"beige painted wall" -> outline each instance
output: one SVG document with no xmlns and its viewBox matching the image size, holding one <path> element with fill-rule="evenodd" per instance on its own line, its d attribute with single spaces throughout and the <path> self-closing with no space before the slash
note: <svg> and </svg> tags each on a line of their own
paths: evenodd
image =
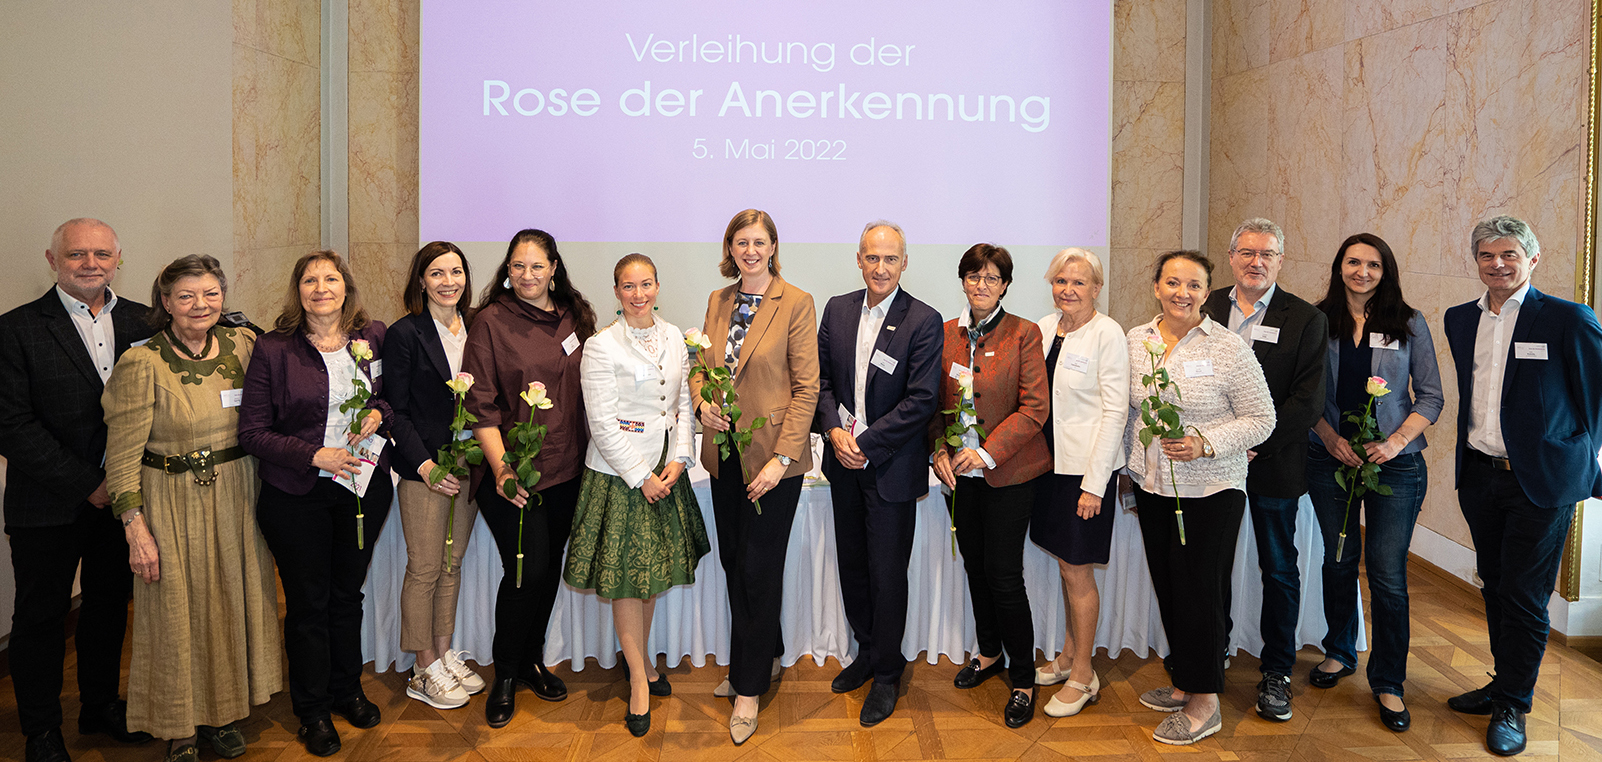
<svg viewBox="0 0 1602 762">
<path fill-rule="evenodd" d="M 1208 242 L 1220 265 L 1233 227 L 1246 216 L 1268 216 L 1283 225 L 1287 237 L 1281 284 L 1312 301 L 1323 295 L 1335 249 L 1348 234 L 1367 231 L 1384 237 L 1398 253 L 1406 297 L 1430 321 L 1449 401 L 1439 423 L 1427 430 L 1430 489 L 1420 524 L 1466 547 L 1472 544 L 1454 498 L 1452 458 L 1457 410 L 1456 380 L 1440 322 L 1445 309 L 1483 294 L 1469 256 L 1468 237 L 1476 220 L 1505 212 L 1531 221 L 1544 252 L 1533 279 L 1538 289 L 1574 299 L 1574 264 L 1583 221 L 1585 99 L 1590 4 L 1584 0 L 1217 0 L 1214 11 Z"/>
</svg>

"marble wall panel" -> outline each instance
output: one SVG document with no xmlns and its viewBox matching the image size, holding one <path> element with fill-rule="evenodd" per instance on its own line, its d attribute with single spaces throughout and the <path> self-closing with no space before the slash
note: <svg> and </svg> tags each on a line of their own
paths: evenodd
<svg viewBox="0 0 1602 762">
<path fill-rule="evenodd" d="M 1339 239 L 1310 243 L 1327 258 L 1333 256 L 1340 240 L 1354 232 L 1371 232 L 1383 238 L 1392 246 L 1402 272 L 1439 273 L 1442 238 L 1439 224 L 1442 205 L 1445 144 L 1446 19 L 1438 18 L 1357 40 L 1345 46 L 1345 104 L 1341 175 L 1344 204 Z"/>
<path fill-rule="evenodd" d="M 351 72 L 417 72 L 420 37 L 419 21 L 420 17 L 419 0 L 349 0 L 349 48 L 350 68 Z M 352 98 L 357 92 L 352 88 Z"/>
<path fill-rule="evenodd" d="M 1269 119 L 1267 70 L 1259 69 L 1215 79 L 1212 90 L 1213 96 L 1210 111 L 1212 138 L 1209 147 L 1209 198 L 1207 228 L 1208 252 L 1219 253 L 1227 251 L 1230 233 L 1245 218 L 1267 214 L 1267 182 Z"/>
<path fill-rule="evenodd" d="M 1183 83 L 1139 81 L 1135 82 L 1115 82 L 1113 88 L 1113 110 L 1115 122 L 1113 138 L 1111 245 L 1115 247 L 1153 248 L 1178 246 L 1182 236 L 1185 108 Z"/>
<path fill-rule="evenodd" d="M 1280 61 L 1341 43 L 1345 40 L 1345 20 L 1343 7 L 1338 3 L 1332 3 L 1321 0 L 1270 0 L 1269 17 L 1269 61 Z"/>
<path fill-rule="evenodd" d="M 353 243 L 351 247 L 352 274 L 361 289 L 363 304 L 371 317 L 389 324 L 405 314 L 402 298 L 411 259 L 419 247 L 408 243 Z"/>
<path fill-rule="evenodd" d="M 1151 283 L 1151 266 L 1164 250 L 1156 249 L 1113 248 L 1109 252 L 1107 267 L 1109 316 L 1118 322 L 1125 330 L 1148 321 L 1157 314 L 1158 310 Z"/>
<path fill-rule="evenodd" d="M 1115 81 L 1140 81 L 1183 82 L 1185 78 L 1185 52 L 1187 15 L 1186 0 L 1117 0 L 1114 4 L 1114 42 L 1113 77 Z"/>
<path fill-rule="evenodd" d="M 353 242 L 392 242 L 417 239 L 417 79 L 415 73 L 351 72 L 349 180 L 350 238 Z"/>
<path fill-rule="evenodd" d="M 1217 0 L 1213 6 L 1213 22 L 1211 60 L 1212 75 L 1215 79 L 1240 73 L 1266 65 L 1269 61 L 1270 37 L 1270 0 Z"/>
<path fill-rule="evenodd" d="M 1326 247 L 1345 238 L 1340 223 L 1342 163 L 1342 112 L 1345 58 L 1340 48 L 1329 48 L 1268 66 L 1268 100 L 1259 104 L 1243 103 L 1249 113 L 1256 107 L 1268 111 L 1269 128 L 1267 165 L 1262 180 L 1267 186 L 1265 215 L 1285 229 L 1285 258 L 1292 260 L 1325 260 Z"/>
<path fill-rule="evenodd" d="M 229 309 L 241 310 L 260 327 L 271 330 L 288 291 L 294 262 L 319 247 L 315 241 L 309 244 L 251 249 L 236 253 L 236 263 L 230 274 L 229 293 L 227 301 Z"/>
</svg>

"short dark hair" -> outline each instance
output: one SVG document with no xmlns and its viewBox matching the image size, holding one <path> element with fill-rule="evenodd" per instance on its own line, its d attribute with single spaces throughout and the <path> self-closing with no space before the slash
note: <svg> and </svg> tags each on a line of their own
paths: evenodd
<svg viewBox="0 0 1602 762">
<path fill-rule="evenodd" d="M 1004 284 L 1009 286 L 1012 281 L 1013 267 L 1012 259 L 1007 249 L 988 243 L 977 243 L 970 247 L 960 258 L 958 268 L 959 279 L 965 279 L 970 274 L 983 270 L 987 264 L 994 264 Z M 1005 289 L 997 301 L 1005 296 Z"/>
<path fill-rule="evenodd" d="M 1207 287 L 1211 289 L 1211 280 L 1214 269 L 1214 264 L 1197 250 L 1177 250 L 1164 253 L 1156 260 L 1152 277 L 1152 284 L 1160 281 L 1163 270 L 1167 263 L 1176 259 L 1184 259 L 1195 263 L 1202 267 L 1207 277 Z"/>
<path fill-rule="evenodd" d="M 177 281 L 185 277 L 214 276 L 218 281 L 225 298 L 227 291 L 227 278 L 217 259 L 209 255 L 193 254 L 175 259 L 159 273 L 152 286 L 150 311 L 147 316 L 150 324 L 158 330 L 164 329 L 172 323 L 172 317 L 165 307 L 162 297 L 169 296 Z"/>
<path fill-rule="evenodd" d="M 305 315 L 298 286 L 310 264 L 317 261 L 326 261 L 341 275 L 345 288 L 345 298 L 342 308 L 340 330 L 349 333 L 364 327 L 371 321 L 361 303 L 359 291 L 350 269 L 345 261 L 335 250 L 318 250 L 301 257 L 292 268 L 292 274 L 282 310 L 275 322 L 275 330 L 281 333 L 291 334 L 304 327 Z"/>
<path fill-rule="evenodd" d="M 463 318 L 464 327 L 469 324 L 472 311 L 472 283 L 470 266 L 464 253 L 453 243 L 442 241 L 433 241 L 421 248 L 413 258 L 410 269 L 410 277 L 403 292 L 403 303 L 408 314 L 415 315 L 421 314 L 428 309 L 428 299 L 423 287 L 422 280 L 424 275 L 436 259 L 447 254 L 456 254 L 461 261 L 464 274 L 464 281 L 457 307 Z"/>
</svg>

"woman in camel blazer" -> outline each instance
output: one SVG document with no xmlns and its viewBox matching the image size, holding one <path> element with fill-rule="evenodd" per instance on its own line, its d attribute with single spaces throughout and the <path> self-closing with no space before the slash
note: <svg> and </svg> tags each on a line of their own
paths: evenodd
<svg viewBox="0 0 1602 762">
<path fill-rule="evenodd" d="M 804 473 L 811 468 L 810 427 L 820 391 L 814 302 L 811 295 L 779 277 L 776 227 L 768 213 L 753 209 L 738 213 L 726 228 L 721 274 L 740 281 L 710 294 L 704 329 L 712 344 L 701 352 L 710 368 L 730 367 L 741 417 L 735 425 L 744 430 L 765 417 L 743 456 L 731 447 L 728 459 L 721 458 L 714 434 L 731 428 L 721 409 L 723 401 L 709 402 L 704 376 L 691 375 L 690 388 L 703 429 L 702 462 L 710 473 L 719 553 L 726 575 L 731 614 L 730 674 L 714 694 L 736 697 L 730 724 L 732 740 L 741 744 L 755 731 L 758 698 L 767 692 L 783 652 L 780 623 L 785 555 Z"/>
</svg>

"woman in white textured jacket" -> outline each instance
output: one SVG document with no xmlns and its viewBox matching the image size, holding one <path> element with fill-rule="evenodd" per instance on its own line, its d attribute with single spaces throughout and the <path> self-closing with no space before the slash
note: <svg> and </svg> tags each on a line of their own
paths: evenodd
<svg viewBox="0 0 1602 762">
<path fill-rule="evenodd" d="M 695 568 L 710 547 L 698 504 L 684 472 L 693 462 L 693 417 L 687 382 L 689 364 L 686 345 L 678 329 L 654 315 L 658 285 L 655 265 L 642 254 L 630 254 L 619 261 L 614 270 L 614 287 L 622 317 L 586 341 L 581 367 L 583 392 L 590 434 L 583 479 L 574 519 L 564 577 L 569 584 L 612 600 L 614 625 L 629 671 L 631 692 L 624 722 L 634 736 L 643 736 L 649 729 L 650 696 L 670 696 L 671 687 L 644 650 L 657 595 L 673 586 L 693 583 Z"/>
<path fill-rule="evenodd" d="M 1155 319 L 1128 332 L 1130 420 L 1126 430 L 1127 468 L 1136 484 L 1135 495 L 1150 573 L 1170 647 L 1173 685 L 1148 691 L 1139 698 L 1149 708 L 1174 714 L 1158 726 L 1153 737 L 1163 743 L 1185 745 L 1217 732 L 1222 727 L 1217 694 L 1224 689 L 1223 654 L 1227 638 L 1224 600 L 1245 505 L 1248 449 L 1262 443 L 1274 429 L 1276 415 L 1263 373 L 1253 352 L 1241 337 L 1199 312 L 1210 289 L 1211 263 L 1197 252 L 1181 251 L 1161 255 L 1155 266 L 1154 291 L 1162 311 Z M 1160 393 L 1161 402 L 1177 404 L 1186 435 L 1176 438 L 1155 437 L 1142 446 L 1143 406 L 1152 392 L 1143 377 L 1153 376 L 1153 359 L 1175 385 Z"/>
<path fill-rule="evenodd" d="M 1096 301 L 1104 282 L 1102 266 L 1095 253 L 1070 247 L 1056 254 L 1044 277 L 1051 286 L 1056 311 L 1037 322 L 1044 340 L 1052 424 L 1044 432 L 1054 469 L 1038 478 L 1031 521 L 1031 539 L 1057 559 L 1063 586 L 1066 621 L 1064 648 L 1055 660 L 1036 671 L 1036 685 L 1066 684 L 1044 708 L 1048 717 L 1072 716 L 1099 699 L 1100 681 L 1091 664 L 1100 603 L 1092 567 L 1109 562 L 1117 492 L 1114 473 L 1124 465 L 1123 433 L 1128 415 L 1129 364 L 1124 333 L 1116 321 L 1096 311 Z"/>
</svg>

